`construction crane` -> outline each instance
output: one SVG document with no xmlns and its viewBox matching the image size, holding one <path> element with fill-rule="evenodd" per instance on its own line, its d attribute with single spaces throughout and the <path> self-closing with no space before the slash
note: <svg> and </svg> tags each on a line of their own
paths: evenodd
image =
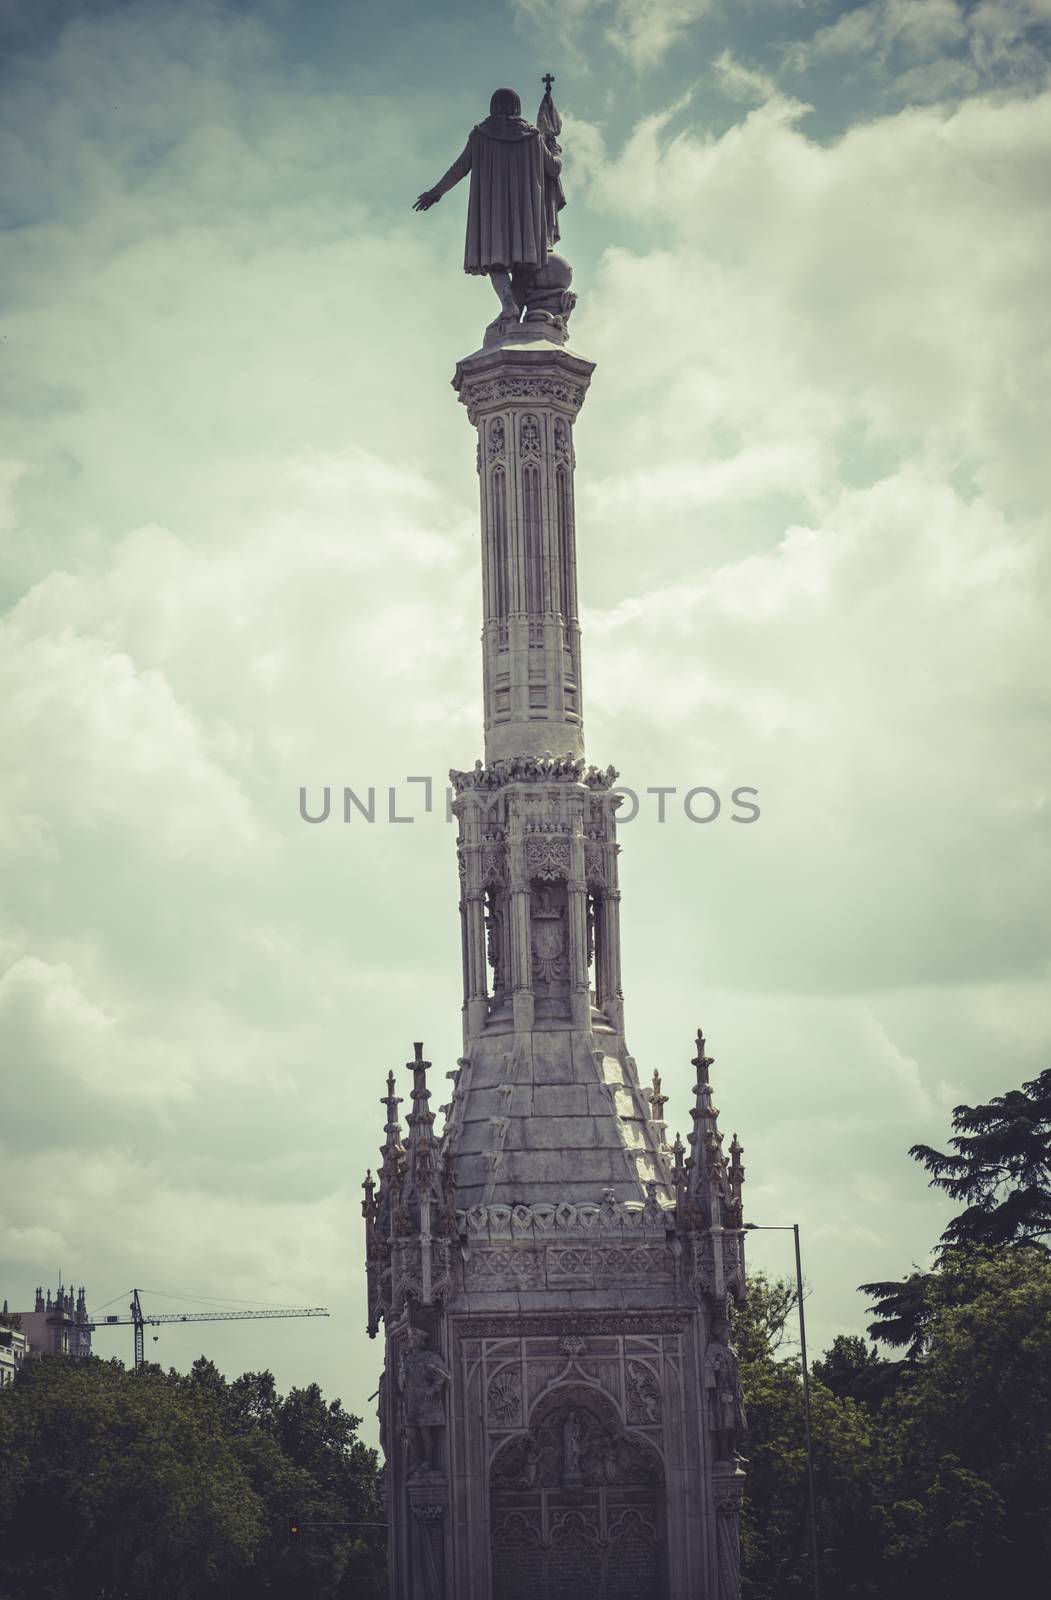
<svg viewBox="0 0 1051 1600">
<path fill-rule="evenodd" d="M 275 1308 L 267 1309 L 148 1314 L 142 1308 L 139 1289 L 132 1289 L 128 1316 L 108 1315 L 100 1321 L 91 1323 L 91 1331 L 112 1326 L 129 1325 L 134 1326 L 134 1362 L 136 1369 L 144 1364 L 144 1330 L 147 1325 L 173 1324 L 241 1320 L 291 1318 L 329 1316 L 328 1308 Z"/>
</svg>

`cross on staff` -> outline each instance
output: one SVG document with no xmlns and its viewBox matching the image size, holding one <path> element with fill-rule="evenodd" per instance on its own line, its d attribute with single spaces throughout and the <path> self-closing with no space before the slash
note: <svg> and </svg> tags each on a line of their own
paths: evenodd
<svg viewBox="0 0 1051 1600">
<path fill-rule="evenodd" d="M 554 81 L 554 76 L 548 73 L 543 76 L 542 80 L 545 85 L 545 93 L 547 98 L 551 98 L 551 87 Z"/>
</svg>

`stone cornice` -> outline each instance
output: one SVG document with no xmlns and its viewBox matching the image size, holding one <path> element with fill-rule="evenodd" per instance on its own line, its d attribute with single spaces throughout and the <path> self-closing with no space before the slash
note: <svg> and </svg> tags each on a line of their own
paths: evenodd
<svg viewBox="0 0 1051 1600">
<path fill-rule="evenodd" d="M 546 343 L 541 346 L 510 345 L 481 351 L 459 361 L 451 381 L 472 422 L 490 412 L 513 407 L 552 405 L 574 417 L 582 405 L 595 365 L 580 356 Z"/>
</svg>

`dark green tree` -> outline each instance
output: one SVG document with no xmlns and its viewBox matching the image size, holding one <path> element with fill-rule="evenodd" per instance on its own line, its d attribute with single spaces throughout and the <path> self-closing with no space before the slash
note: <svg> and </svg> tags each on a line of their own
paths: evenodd
<svg viewBox="0 0 1051 1600">
<path fill-rule="evenodd" d="M 119 1363 L 46 1358 L 28 1364 L 14 1385 L 0 1393 L 0 1600 L 257 1600 L 376 1600 L 386 1592 L 383 1527 L 347 1525 L 382 1522 L 376 1456 L 355 1437 L 359 1419 L 324 1401 L 316 1384 L 280 1397 L 270 1373 L 247 1374 L 229 1385 L 211 1362 L 200 1360 L 188 1376 L 150 1366 L 129 1373 Z M 290 1550 L 285 1532 L 291 1512 L 303 1519 L 303 1545 Z"/>
<path fill-rule="evenodd" d="M 825 1386 L 836 1399 L 851 1399 L 877 1411 L 885 1399 L 899 1388 L 902 1364 L 881 1358 L 875 1348 L 858 1335 L 837 1335 L 826 1354 L 811 1365 L 814 1378 Z"/>
<path fill-rule="evenodd" d="M 903 1280 L 877 1281 L 860 1285 L 858 1290 L 870 1298 L 868 1310 L 876 1316 L 868 1326 L 869 1338 L 899 1348 L 904 1348 L 907 1361 L 914 1361 L 925 1349 L 932 1312 L 930 1300 L 933 1276 L 915 1267 Z"/>
<path fill-rule="evenodd" d="M 263 1531 L 263 1510 L 224 1431 L 221 1415 L 196 1400 L 185 1383 L 151 1366 L 130 1374 L 119 1363 L 46 1358 L 26 1364 L 15 1383 L 0 1398 L 7 1447 L 0 1458 L 0 1593 L 8 1600 L 61 1600 L 78 1594 L 96 1600 L 130 1600 L 149 1595 L 159 1600 L 182 1600 L 220 1593 L 250 1561 Z"/>
<path fill-rule="evenodd" d="M 930 1182 L 967 1207 L 943 1230 L 942 1248 L 971 1244 L 995 1246 L 1039 1242 L 1051 1235 L 1051 1067 L 1018 1088 L 978 1106 L 959 1105 L 953 1110 L 951 1155 L 924 1144 L 913 1145 L 909 1153 L 932 1173 Z"/>
<path fill-rule="evenodd" d="M 734 1338 L 737 1345 L 748 1425 L 744 1448 L 747 1474 L 742 1522 L 742 1590 L 749 1600 L 774 1600 L 811 1590 L 811 1564 L 800 1360 L 789 1353 L 790 1323 L 797 1302 L 794 1287 L 759 1275 L 750 1278 L 747 1299 L 734 1313 Z M 879 1431 L 870 1412 L 852 1398 L 838 1398 L 819 1378 L 811 1383 L 811 1417 L 815 1467 L 821 1575 L 826 1592 L 850 1598 L 874 1595 L 881 1548 L 881 1455 Z"/>
<path fill-rule="evenodd" d="M 932 1173 L 930 1183 L 966 1205 L 964 1210 L 951 1220 L 941 1235 L 940 1252 L 968 1245 L 1046 1247 L 1043 1242 L 1051 1233 L 1051 1068 L 1018 1088 L 978 1106 L 959 1105 L 953 1111 L 951 1155 L 923 1143 L 912 1146 L 909 1153 Z M 868 1330 L 872 1338 L 905 1350 L 906 1360 L 915 1361 L 927 1347 L 933 1308 L 934 1275 L 916 1268 L 902 1281 L 877 1281 L 858 1286 L 869 1297 L 874 1318 Z M 941 1281 L 943 1294 L 952 1277 Z"/>
<path fill-rule="evenodd" d="M 1046 1511 L 1051 1503 L 1051 1260 L 1042 1251 L 974 1248 L 946 1251 L 931 1278 L 926 1353 L 916 1362 L 909 1382 L 889 1405 L 896 1491 L 888 1515 L 887 1568 L 891 1594 L 906 1600 L 940 1600 L 940 1596 L 979 1600 L 994 1586 L 1021 1593 L 1040 1592 L 1051 1564 L 1051 1524 Z"/>
</svg>

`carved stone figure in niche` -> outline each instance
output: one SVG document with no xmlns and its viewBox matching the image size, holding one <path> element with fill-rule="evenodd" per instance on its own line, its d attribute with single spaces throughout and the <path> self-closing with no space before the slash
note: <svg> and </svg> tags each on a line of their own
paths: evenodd
<svg viewBox="0 0 1051 1600">
<path fill-rule="evenodd" d="M 529 1488 L 535 1487 L 539 1479 L 541 1458 L 539 1444 L 535 1437 L 531 1435 L 526 1440 L 522 1456 L 522 1464 L 521 1481 L 523 1486 Z"/>
<path fill-rule="evenodd" d="M 451 1380 L 451 1373 L 438 1353 L 428 1348 L 429 1338 L 425 1330 L 413 1329 L 409 1331 L 407 1346 L 400 1359 L 398 1371 L 398 1386 L 401 1397 L 404 1433 L 409 1449 L 409 1476 L 440 1472 L 440 1445 L 442 1432 L 446 1423 L 444 1390 Z"/>
<path fill-rule="evenodd" d="M 605 1484 L 654 1488 L 663 1476 L 657 1459 L 642 1441 L 625 1432 L 612 1405 L 589 1389 L 573 1388 L 553 1391 L 527 1435 L 518 1435 L 497 1455 L 492 1468 L 492 1489 L 595 1487 Z"/>
<path fill-rule="evenodd" d="M 566 1415 L 562 1427 L 563 1465 L 562 1478 L 565 1485 L 579 1484 L 581 1480 L 581 1453 L 583 1438 L 583 1422 L 579 1413 L 571 1408 Z"/>
<path fill-rule="evenodd" d="M 491 97 L 489 117 L 474 127 L 460 156 L 432 188 L 420 194 L 413 209 L 427 212 L 449 190 L 470 174 L 464 270 L 471 275 L 489 275 L 503 312 L 489 330 L 497 335 L 517 325 L 534 281 L 552 261 L 562 263 L 551 253 L 558 238 L 557 215 L 565 201 L 559 179 L 561 161 L 555 133 L 562 127 L 551 97 L 550 79 L 538 117 L 542 129 L 522 118 L 520 97 L 514 89 L 500 88 Z M 518 295 L 512 290 L 512 273 L 516 275 Z"/>
<path fill-rule="evenodd" d="M 661 1390 L 656 1377 L 645 1363 L 637 1361 L 628 1361 L 626 1372 L 628 1411 L 630 1420 L 645 1424 L 657 1424 L 661 1417 Z"/>
<path fill-rule="evenodd" d="M 709 1423 L 715 1443 L 717 1460 L 732 1461 L 736 1460 L 738 1436 L 745 1431 L 746 1421 L 742 1399 L 736 1357 L 732 1349 L 725 1341 L 725 1336 L 720 1333 L 710 1347 L 705 1361 L 705 1384 L 709 1414 Z"/>
<path fill-rule="evenodd" d="M 568 962 L 565 923 L 565 891 L 562 885 L 554 883 L 539 883 L 534 886 L 532 898 L 532 969 L 534 984 L 538 986 L 560 983 L 568 978 Z"/>
</svg>

